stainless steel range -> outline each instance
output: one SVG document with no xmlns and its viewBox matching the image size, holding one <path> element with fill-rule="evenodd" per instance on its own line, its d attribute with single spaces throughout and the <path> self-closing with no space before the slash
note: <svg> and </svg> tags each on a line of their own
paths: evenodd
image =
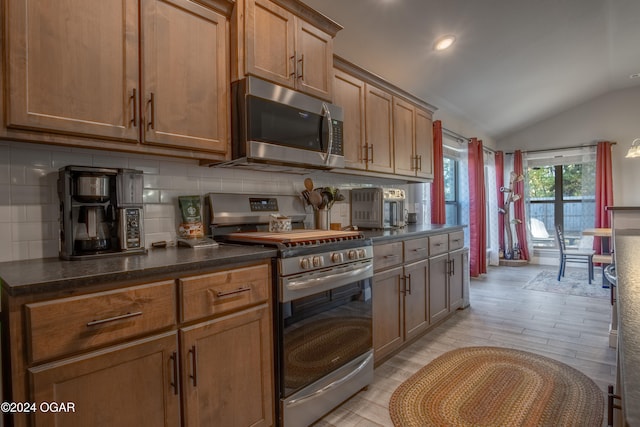
<svg viewBox="0 0 640 427">
<path fill-rule="evenodd" d="M 297 427 L 309 425 L 370 383 L 373 378 L 371 279 L 373 275 L 373 252 L 371 242 L 356 231 L 304 230 L 305 209 L 301 198 L 294 196 L 235 195 L 211 193 L 209 197 L 212 235 L 216 240 L 241 244 L 271 245 L 278 249 L 278 256 L 274 263 L 274 301 L 276 380 L 277 393 L 280 403 L 277 416 L 280 425 Z M 291 231 L 273 233 L 268 231 L 272 215 L 291 218 Z"/>
</svg>

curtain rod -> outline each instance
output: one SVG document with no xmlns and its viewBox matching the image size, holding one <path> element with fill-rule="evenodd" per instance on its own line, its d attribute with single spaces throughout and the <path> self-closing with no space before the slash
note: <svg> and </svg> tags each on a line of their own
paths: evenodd
<svg viewBox="0 0 640 427">
<path fill-rule="evenodd" d="M 442 127 L 442 132 L 454 138 L 460 142 L 465 142 L 470 143 L 471 139 L 463 136 L 459 134 L 444 127 Z M 483 145 L 483 150 L 494 154 L 496 153 L 496 151 L 490 148 Z"/>
<path fill-rule="evenodd" d="M 562 147 L 545 149 L 531 150 L 522 151 L 523 154 L 530 153 L 546 152 L 553 151 L 560 151 L 570 149 L 582 148 L 593 147 L 597 147 L 597 143 L 593 144 L 586 144 L 578 146 L 574 146 Z M 506 155 L 512 155 L 515 153 L 513 152 L 505 152 Z M 616 145 L 617 143 L 612 141 L 611 145 Z"/>
</svg>

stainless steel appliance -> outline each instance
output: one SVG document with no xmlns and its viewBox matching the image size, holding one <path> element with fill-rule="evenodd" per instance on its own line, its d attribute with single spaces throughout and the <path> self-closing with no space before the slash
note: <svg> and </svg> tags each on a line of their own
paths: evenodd
<svg viewBox="0 0 640 427">
<path fill-rule="evenodd" d="M 254 77 L 247 77 L 232 84 L 233 109 L 232 114 L 232 146 L 233 160 L 220 166 L 243 166 L 255 169 L 267 169 L 285 171 L 294 171 L 298 168 L 307 169 L 328 169 L 344 167 L 343 144 L 343 113 L 342 108 L 298 92 L 265 81 Z"/>
<path fill-rule="evenodd" d="M 244 244 L 272 245 L 278 249 L 278 257 L 274 261 L 274 296 L 276 387 L 279 398 L 278 415 L 279 424 L 285 426 L 308 426 L 373 381 L 372 318 L 371 282 L 373 274 L 373 253 L 371 241 L 357 231 L 305 230 L 303 222 L 306 214 L 302 200 L 297 196 L 276 196 L 209 194 L 212 234 L 216 240 Z M 284 232 L 268 232 L 269 218 L 274 212 L 291 218 L 293 230 Z"/>
<path fill-rule="evenodd" d="M 406 194 L 404 190 L 400 189 L 376 188 L 360 188 L 351 190 L 351 225 L 362 228 L 377 229 L 403 228 L 406 224 L 405 217 L 406 212 L 405 207 Z"/>
<path fill-rule="evenodd" d="M 118 169 L 72 166 L 59 169 L 58 190 L 60 202 L 60 258 L 65 259 L 81 259 L 100 256 L 136 253 L 144 253 L 143 210 L 142 196 L 143 184 L 142 171 L 127 169 Z"/>
</svg>

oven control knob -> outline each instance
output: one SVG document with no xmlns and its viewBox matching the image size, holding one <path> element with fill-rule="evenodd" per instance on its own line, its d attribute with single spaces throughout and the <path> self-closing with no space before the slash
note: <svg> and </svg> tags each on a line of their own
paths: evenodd
<svg viewBox="0 0 640 427">
<path fill-rule="evenodd" d="M 358 258 L 365 258 L 366 256 L 366 251 L 363 249 L 358 249 Z"/>
<path fill-rule="evenodd" d="M 348 253 L 348 258 L 349 260 L 353 260 L 357 259 L 358 255 L 356 250 L 349 250 Z"/>
<path fill-rule="evenodd" d="M 304 258 L 300 259 L 300 267 L 303 269 L 309 269 L 311 266 L 311 262 L 309 258 Z"/>
<path fill-rule="evenodd" d="M 313 266 L 316 267 L 320 267 L 324 265 L 324 258 L 321 256 L 314 256 L 312 260 L 313 262 Z"/>
<path fill-rule="evenodd" d="M 331 261 L 335 263 L 338 263 L 343 262 L 343 254 L 338 252 L 331 254 Z"/>
</svg>

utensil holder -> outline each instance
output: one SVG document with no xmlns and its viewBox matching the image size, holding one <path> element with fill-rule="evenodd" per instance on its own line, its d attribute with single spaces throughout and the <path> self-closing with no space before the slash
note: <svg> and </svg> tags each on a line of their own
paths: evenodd
<svg viewBox="0 0 640 427">
<path fill-rule="evenodd" d="M 322 230 L 329 230 L 330 209 L 326 208 L 321 209 L 315 209 L 315 228 Z"/>
</svg>

